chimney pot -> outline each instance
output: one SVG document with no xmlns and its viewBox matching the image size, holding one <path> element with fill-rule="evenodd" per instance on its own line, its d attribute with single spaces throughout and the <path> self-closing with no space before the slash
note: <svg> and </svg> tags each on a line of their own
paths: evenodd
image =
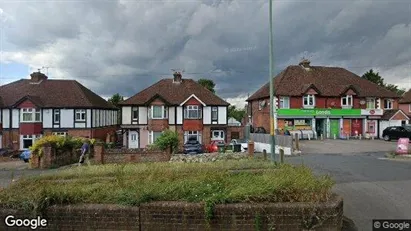
<svg viewBox="0 0 411 231">
<path fill-rule="evenodd" d="M 174 79 L 173 79 L 175 83 L 181 83 L 182 81 L 182 74 L 179 72 L 174 72 L 173 77 L 174 75 Z"/>
</svg>

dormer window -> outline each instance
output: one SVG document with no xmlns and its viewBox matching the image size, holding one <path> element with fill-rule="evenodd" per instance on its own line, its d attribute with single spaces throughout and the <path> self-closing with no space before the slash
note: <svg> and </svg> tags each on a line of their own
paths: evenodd
<svg viewBox="0 0 411 231">
<path fill-rule="evenodd" d="M 309 94 L 311 95 L 304 95 L 303 98 L 303 107 L 306 108 L 314 108 L 315 106 L 315 95 Z"/>
<path fill-rule="evenodd" d="M 393 100 L 391 99 L 385 99 L 384 102 L 384 109 L 390 110 L 388 109 L 393 109 Z"/>
<path fill-rule="evenodd" d="M 351 95 L 347 95 L 341 98 L 341 104 L 342 108 L 352 108 L 353 104 L 353 96 Z"/>
</svg>

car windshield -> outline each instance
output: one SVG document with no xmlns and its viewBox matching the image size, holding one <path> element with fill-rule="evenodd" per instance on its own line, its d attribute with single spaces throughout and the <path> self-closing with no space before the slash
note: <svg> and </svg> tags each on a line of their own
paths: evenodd
<svg viewBox="0 0 411 231">
<path fill-rule="evenodd" d="M 193 144 L 198 144 L 200 143 L 196 140 L 189 140 L 189 142 L 188 140 L 186 144 L 195 145 Z"/>
</svg>

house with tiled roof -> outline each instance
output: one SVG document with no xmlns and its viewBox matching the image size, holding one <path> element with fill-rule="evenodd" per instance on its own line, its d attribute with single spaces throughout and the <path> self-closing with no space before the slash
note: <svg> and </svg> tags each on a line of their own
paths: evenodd
<svg viewBox="0 0 411 231">
<path fill-rule="evenodd" d="M 228 124 L 228 103 L 192 79 L 183 79 L 181 73 L 175 72 L 172 78 L 166 78 L 161 80 L 131 97 L 121 103 L 122 109 L 122 122 L 121 127 L 124 133 L 124 146 L 128 148 L 144 148 L 155 141 L 165 129 L 170 129 L 178 132 L 180 140 L 180 145 L 184 144 L 188 139 L 196 139 L 203 144 L 208 144 L 212 140 L 216 139 L 223 140 L 231 140 L 232 133 Z"/>
<path fill-rule="evenodd" d="M 398 104 L 400 96 L 343 68 L 337 67 L 314 66 L 310 65 L 310 61 L 305 59 L 298 64 L 289 66 L 279 73 L 274 79 L 275 102 L 276 110 L 275 128 L 281 130 L 311 130 L 319 136 L 329 138 L 345 136 L 368 135 L 372 137 L 381 137 L 383 129 L 389 126 L 408 123 L 408 118 L 399 108 Z M 269 96 L 269 84 L 267 83 L 259 89 L 247 99 L 249 123 L 254 127 L 262 127 L 268 132 L 270 131 Z"/>
<path fill-rule="evenodd" d="M 401 99 L 399 101 L 399 108 L 406 114 L 411 118 L 411 89 L 410 89 L 402 95 Z"/>
<path fill-rule="evenodd" d="M 94 138 L 105 140 L 108 133 L 114 133 L 118 125 L 116 120 L 118 109 L 96 94 L 75 80 L 50 79 L 44 74 L 39 71 L 31 74 L 29 79 L 23 79 L 4 85 L 0 86 L 0 147 L 8 147 L 18 150 L 23 150 L 28 148 L 39 138 L 45 135 L 55 134 L 65 136 L 67 135 Z"/>
</svg>

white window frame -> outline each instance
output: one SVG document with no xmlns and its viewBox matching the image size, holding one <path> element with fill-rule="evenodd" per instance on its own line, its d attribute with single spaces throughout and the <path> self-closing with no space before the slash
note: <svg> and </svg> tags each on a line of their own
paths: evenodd
<svg viewBox="0 0 411 231">
<path fill-rule="evenodd" d="M 150 119 L 167 119 L 168 114 L 167 111 L 167 107 L 166 107 L 163 105 L 152 105 L 150 108 Z M 161 117 L 154 117 L 154 107 L 161 107 L 162 114 Z"/>
<path fill-rule="evenodd" d="M 65 137 L 69 134 L 66 132 L 52 132 L 52 135 L 57 136 L 61 136 Z"/>
<path fill-rule="evenodd" d="M 201 119 L 202 117 L 201 109 L 199 105 L 189 105 L 185 107 L 184 114 L 184 119 Z M 196 112 L 197 114 L 197 116 L 190 117 L 190 112 Z"/>
<path fill-rule="evenodd" d="M 384 102 L 384 109 L 388 110 L 393 109 L 393 100 L 391 99 L 385 99 Z M 390 106 L 391 107 L 387 107 L 387 102 Z"/>
<path fill-rule="evenodd" d="M 61 116 L 60 109 L 56 109 L 54 110 L 53 111 L 53 123 L 60 123 L 61 119 Z M 56 115 L 58 115 L 58 120 L 56 120 Z"/>
<path fill-rule="evenodd" d="M 347 95 L 343 97 L 341 97 L 341 107 L 344 108 L 352 108 L 353 106 L 353 96 L 351 95 Z M 344 100 L 346 101 L 344 105 Z"/>
<path fill-rule="evenodd" d="M 131 118 L 132 122 L 138 122 L 139 118 L 139 108 L 137 107 L 132 107 L 132 113 Z M 137 118 L 134 117 L 137 116 Z M 136 113 L 137 115 L 134 114 Z"/>
<path fill-rule="evenodd" d="M 22 135 L 21 138 L 21 147 L 20 145 L 21 149 L 25 150 L 30 148 L 29 147 L 25 148 L 24 145 L 24 141 L 27 140 L 31 140 L 32 142 L 32 144 L 33 146 L 36 140 L 41 138 L 43 136 L 41 135 Z"/>
<path fill-rule="evenodd" d="M 214 122 L 218 121 L 218 108 L 217 106 L 213 106 L 211 109 L 211 121 Z M 215 118 L 213 118 L 213 115 L 215 115 Z"/>
<path fill-rule="evenodd" d="M 41 109 L 31 108 L 22 108 L 21 111 L 21 122 L 25 123 L 42 122 L 41 111 Z M 25 115 L 29 115 L 31 116 L 30 120 L 25 120 Z"/>
<path fill-rule="evenodd" d="M 211 130 L 211 138 L 212 142 L 214 140 L 225 140 L 226 136 L 226 132 L 223 130 Z M 218 132 L 219 134 L 217 138 L 214 138 L 214 132 Z M 221 139 L 221 135 L 223 136 Z"/>
<path fill-rule="evenodd" d="M 75 121 L 78 122 L 82 122 L 86 121 L 86 110 L 84 109 L 76 109 L 75 112 Z M 79 119 L 78 117 L 79 114 Z"/>
<path fill-rule="evenodd" d="M 280 97 L 279 102 L 278 108 L 279 107 L 281 109 L 289 109 L 290 107 L 290 98 L 288 97 Z"/>
<path fill-rule="evenodd" d="M 195 136 L 197 140 L 201 145 L 202 143 L 202 135 L 200 131 L 185 131 L 184 134 L 184 143 L 186 143 L 189 139 L 189 137 Z"/>
<path fill-rule="evenodd" d="M 149 133 L 148 131 L 149 137 L 149 144 L 153 144 L 155 142 L 154 137 L 154 133 L 160 133 L 160 135 L 164 132 L 158 132 L 150 131 Z"/>
<path fill-rule="evenodd" d="M 314 108 L 315 106 L 315 95 L 311 94 L 307 94 L 309 95 L 304 95 L 302 101 L 303 99 L 303 107 L 306 108 Z M 307 99 L 307 105 L 305 102 Z M 310 102 L 310 101 L 312 101 L 311 105 Z"/>
<path fill-rule="evenodd" d="M 366 101 L 366 109 L 376 109 L 375 103 L 376 105 L 376 99 L 374 98 L 367 98 Z M 371 107 L 369 107 L 371 103 L 372 103 L 373 106 Z"/>
</svg>

